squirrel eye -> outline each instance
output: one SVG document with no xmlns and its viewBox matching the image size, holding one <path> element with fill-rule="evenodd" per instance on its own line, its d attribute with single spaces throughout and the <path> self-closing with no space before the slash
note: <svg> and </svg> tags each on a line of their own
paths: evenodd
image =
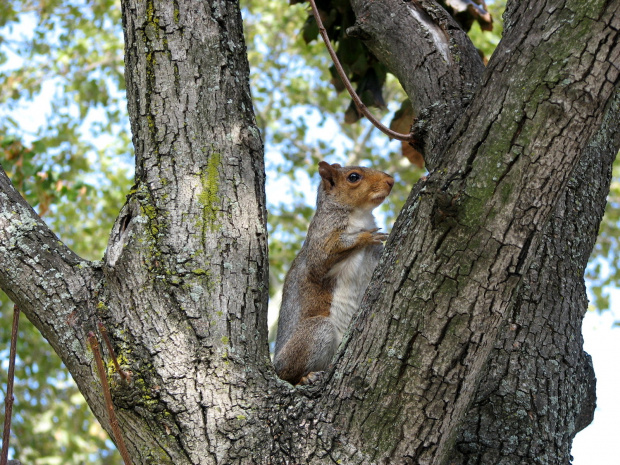
<svg viewBox="0 0 620 465">
<path fill-rule="evenodd" d="M 361 175 L 359 173 L 353 172 L 347 176 L 347 180 L 352 183 L 356 183 L 357 182 L 361 179 Z"/>
</svg>

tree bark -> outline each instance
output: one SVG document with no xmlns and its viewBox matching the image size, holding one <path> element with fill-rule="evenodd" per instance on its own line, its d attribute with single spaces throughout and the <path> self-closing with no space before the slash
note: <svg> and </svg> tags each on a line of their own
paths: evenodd
<svg viewBox="0 0 620 465">
<path fill-rule="evenodd" d="M 62 245 L 11 188 L 6 177 L 2 178 L 1 234 L 3 267 L 0 284 L 50 341 L 76 379 L 77 384 L 105 428 L 110 430 L 86 337 L 100 319 L 107 328 L 120 360 L 132 374 L 131 386 L 111 378 L 115 403 L 134 463 L 212 463 L 227 455 L 241 440 L 225 446 L 222 439 L 253 404 L 255 382 L 247 381 L 270 369 L 268 356 L 266 319 L 268 278 L 262 142 L 254 120 L 249 87 L 249 71 L 242 33 L 241 18 L 237 2 L 129 1 L 123 3 L 128 104 L 136 152 L 136 183 L 120 213 L 102 263 L 83 262 Z"/>
<path fill-rule="evenodd" d="M 583 278 L 588 258 L 595 242 L 611 180 L 611 166 L 620 143 L 620 132 L 617 125 L 620 115 L 620 93 L 616 91 L 603 125 L 590 142 L 572 175 L 567 187 L 544 232 L 544 236 L 525 275 L 512 312 L 494 347 L 472 405 L 466 416 L 450 463 L 463 464 L 487 463 L 506 464 L 530 464 L 571 463 L 570 449 L 574 435 L 592 422 L 596 399 L 594 373 L 590 357 L 583 349 L 581 323 L 588 304 Z"/>
<path fill-rule="evenodd" d="M 607 180 L 592 183 L 599 172 L 608 175 L 612 155 L 618 148 L 617 109 L 618 67 L 619 2 L 533 1 L 510 3 L 504 38 L 484 73 L 465 36 L 432 1 L 392 2 L 394 21 L 382 17 L 381 1 L 357 2 L 358 32 L 398 75 L 421 115 L 432 118 L 416 124 L 433 169 L 427 180 L 416 185 L 397 222 L 360 313 L 323 384 L 297 389 L 275 377 L 266 346 L 267 257 L 262 146 L 253 116 L 240 14 L 236 1 L 128 0 L 123 2 L 128 103 L 136 154 L 136 183 L 115 224 L 103 262 L 84 262 L 65 247 L 15 192 L 4 173 L 0 173 L 0 285 L 59 352 L 102 425 L 110 430 L 86 334 L 103 321 L 123 367 L 133 373 L 131 385 L 109 375 L 120 422 L 134 463 L 210 464 L 215 463 L 529 463 L 566 463 L 573 435 L 590 420 L 593 377 L 578 334 L 584 305 L 583 268 L 602 209 Z"/>
</svg>

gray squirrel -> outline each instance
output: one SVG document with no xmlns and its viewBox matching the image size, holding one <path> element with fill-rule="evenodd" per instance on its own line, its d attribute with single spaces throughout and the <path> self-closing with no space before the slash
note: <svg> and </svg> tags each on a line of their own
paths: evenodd
<svg viewBox="0 0 620 465">
<path fill-rule="evenodd" d="M 275 370 L 279 377 L 293 384 L 307 384 L 314 380 L 317 373 L 325 370 L 331 361 L 353 316 L 357 311 L 383 249 L 383 243 L 387 238 L 387 234 L 379 232 L 372 211 L 384 201 L 394 185 L 394 177 L 377 170 L 356 166 L 342 166 L 321 161 L 318 166 L 321 180 L 318 190 L 316 210 L 303 245 L 285 278 L 276 342 L 274 361 Z"/>
</svg>

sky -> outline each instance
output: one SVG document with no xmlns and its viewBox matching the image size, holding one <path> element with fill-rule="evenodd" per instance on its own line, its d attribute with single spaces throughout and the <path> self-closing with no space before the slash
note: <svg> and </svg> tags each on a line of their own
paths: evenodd
<svg viewBox="0 0 620 465">
<path fill-rule="evenodd" d="M 620 453 L 617 442 L 620 437 L 620 400 L 618 392 L 620 387 L 620 327 L 613 327 L 614 321 L 620 321 L 620 292 L 613 292 L 610 311 L 599 313 L 593 310 L 587 313 L 583 323 L 584 348 L 592 356 L 597 382 L 597 405 L 593 423 L 577 435 L 573 443 L 572 454 L 574 458 L 573 465 L 620 465 Z"/>
<path fill-rule="evenodd" d="M 620 321 L 620 292 L 612 292 L 611 301 L 611 310 L 601 313 L 590 311 L 586 314 L 583 324 L 584 345 L 587 352 L 592 356 L 597 380 L 597 405 L 593 423 L 576 436 L 572 449 L 573 465 L 620 465 L 620 453 L 616 442 L 620 436 L 620 398 L 618 394 L 620 386 L 620 327 L 614 327 L 614 322 Z M 45 89 L 37 99 L 25 105 L 14 117 L 22 127 L 33 132 L 40 126 L 44 124 L 51 109 L 49 103 L 54 88 Z M 281 185 L 272 182 L 267 185 L 267 199 L 278 199 L 281 195 Z M 315 187 L 317 180 L 302 179 L 311 203 L 314 197 Z M 274 158 L 268 161 L 277 162 L 278 153 L 270 153 L 267 147 L 266 156 Z M 274 305 L 269 318 L 274 319 Z M 276 176 L 268 175 L 268 180 L 273 180 Z M 11 68 L 14 64 L 9 63 Z"/>
</svg>

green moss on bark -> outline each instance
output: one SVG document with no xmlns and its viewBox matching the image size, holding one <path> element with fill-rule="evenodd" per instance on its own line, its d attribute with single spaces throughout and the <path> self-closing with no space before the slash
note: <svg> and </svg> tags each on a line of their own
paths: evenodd
<svg viewBox="0 0 620 465">
<path fill-rule="evenodd" d="M 198 196 L 198 201 L 202 208 L 202 216 L 203 230 L 215 231 L 220 228 L 217 218 L 219 199 L 218 195 L 219 191 L 219 176 L 218 167 L 221 161 L 221 155 L 216 152 L 212 152 L 208 160 L 206 168 L 201 177 L 202 191 Z"/>
</svg>

